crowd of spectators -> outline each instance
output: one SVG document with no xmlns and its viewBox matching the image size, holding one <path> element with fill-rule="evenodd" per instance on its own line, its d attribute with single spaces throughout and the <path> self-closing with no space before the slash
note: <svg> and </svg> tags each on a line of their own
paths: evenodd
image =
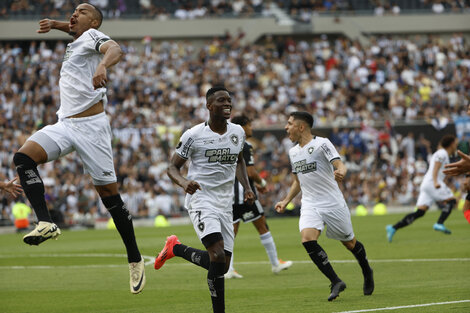
<svg viewBox="0 0 470 313">
<path fill-rule="evenodd" d="M 349 174 L 342 187 L 350 204 L 358 203 L 371 204 L 377 201 L 392 203 L 413 204 L 428 159 L 432 151 L 426 135 L 401 137 L 395 134 L 386 120 L 413 124 L 418 120 L 426 120 L 439 130 L 457 117 L 465 115 L 470 97 L 470 49 L 461 34 L 455 34 L 447 40 L 431 37 L 394 38 L 386 37 L 372 39 L 370 45 L 364 46 L 344 38 L 315 37 L 310 41 L 268 37 L 260 44 L 242 45 L 243 33 L 212 40 L 201 46 L 195 46 L 189 42 L 149 41 L 145 43 L 119 42 L 126 56 L 109 72 L 107 112 L 110 116 L 114 135 L 115 165 L 122 194 L 132 214 L 138 217 L 154 216 L 160 213 L 170 216 L 184 214 L 181 189 L 174 186 L 165 174 L 169 158 L 182 131 L 208 118 L 204 95 L 210 85 L 222 82 L 233 92 L 234 114 L 245 113 L 251 118 L 255 129 L 283 128 L 288 113 L 294 110 L 307 110 L 315 116 L 315 127 L 330 126 L 335 128 L 330 138 L 340 151 L 349 169 Z M 35 129 L 55 122 L 59 99 L 58 80 L 65 44 L 60 41 L 51 46 L 43 42 L 32 42 L 24 45 L 0 44 L 0 180 L 7 180 L 16 176 L 12 161 L 13 155 Z M 72 153 L 64 158 L 39 167 L 46 187 L 46 198 L 50 207 L 68 223 L 83 221 L 106 214 L 76 154 Z M 287 139 L 265 130 L 255 143 L 258 153 L 257 165 L 270 185 L 270 192 L 260 198 L 269 212 L 290 185 L 287 151 L 291 144 Z M 3 219 L 10 217 L 11 200 L 5 197 L 0 205 Z"/>
<path fill-rule="evenodd" d="M 350 14 L 356 12 L 366 12 L 378 15 L 391 14 L 398 15 L 401 11 L 414 10 L 424 10 L 438 14 L 446 12 L 459 12 L 470 9 L 470 0 L 372 0 L 368 1 L 360 0 L 272 0 L 266 1 L 256 0 L 128 0 L 4 0 L 0 2 L 0 18 L 19 18 L 30 15 L 54 18 L 60 18 L 68 16 L 79 3 L 88 2 L 100 8 L 107 18 L 132 17 L 152 18 L 161 20 L 170 18 L 185 19 L 200 18 L 210 16 L 266 16 L 273 15 L 272 9 L 282 8 L 298 21 L 309 22 L 313 14 L 328 13 L 343 13 Z"/>
</svg>

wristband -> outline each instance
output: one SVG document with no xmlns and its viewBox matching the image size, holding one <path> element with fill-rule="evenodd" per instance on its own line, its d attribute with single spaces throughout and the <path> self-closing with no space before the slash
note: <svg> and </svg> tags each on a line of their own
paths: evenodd
<svg viewBox="0 0 470 313">
<path fill-rule="evenodd" d="M 260 184 L 259 184 L 261 188 L 264 188 L 267 184 L 268 183 L 264 180 L 266 179 L 261 179 L 261 180 Z"/>
</svg>

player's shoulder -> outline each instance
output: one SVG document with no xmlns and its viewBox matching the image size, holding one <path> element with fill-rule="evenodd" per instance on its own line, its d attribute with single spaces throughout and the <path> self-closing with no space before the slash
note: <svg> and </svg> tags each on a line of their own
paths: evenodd
<svg viewBox="0 0 470 313">
<path fill-rule="evenodd" d="M 207 123 L 205 122 L 198 124 L 186 130 L 184 133 L 191 136 L 192 137 L 197 137 L 202 133 L 204 129 L 207 125 Z"/>
<path fill-rule="evenodd" d="M 312 142 L 318 144 L 330 143 L 331 142 L 328 138 L 319 136 L 314 136 Z"/>
<path fill-rule="evenodd" d="M 292 147 L 289 150 L 289 156 L 292 157 L 299 153 L 300 149 L 300 145 L 298 143 L 296 144 Z"/>
<path fill-rule="evenodd" d="M 437 157 L 448 157 L 448 154 L 446 150 L 442 148 L 439 149 L 433 154 Z"/>
<path fill-rule="evenodd" d="M 228 123 L 228 128 L 230 132 L 234 132 L 239 133 L 245 135 L 245 133 L 243 127 L 237 124 L 236 124 L 229 122 Z"/>
<path fill-rule="evenodd" d="M 107 38 L 110 36 L 108 36 L 102 32 L 96 29 L 92 28 L 89 29 L 82 34 L 85 35 L 91 38 L 92 40 L 97 41 L 105 37 Z"/>
</svg>

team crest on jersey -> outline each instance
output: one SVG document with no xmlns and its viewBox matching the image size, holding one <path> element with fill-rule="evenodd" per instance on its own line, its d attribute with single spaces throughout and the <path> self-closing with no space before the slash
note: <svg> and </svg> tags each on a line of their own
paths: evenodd
<svg viewBox="0 0 470 313">
<path fill-rule="evenodd" d="M 73 52 L 70 47 L 71 46 L 67 46 L 67 48 L 64 55 L 63 62 L 67 61 L 69 59 Z"/>
<path fill-rule="evenodd" d="M 311 154 L 313 153 L 314 149 L 314 147 L 310 147 L 308 150 L 308 153 Z"/>
<path fill-rule="evenodd" d="M 237 135 L 232 135 L 230 138 L 232 142 L 235 146 L 237 146 L 239 142 L 239 139 Z"/>
</svg>

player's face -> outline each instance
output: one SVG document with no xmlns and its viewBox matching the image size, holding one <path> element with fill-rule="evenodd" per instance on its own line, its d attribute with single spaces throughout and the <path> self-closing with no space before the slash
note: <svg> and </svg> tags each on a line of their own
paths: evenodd
<svg viewBox="0 0 470 313">
<path fill-rule="evenodd" d="M 222 117 L 226 119 L 230 119 L 232 107 L 232 100 L 229 93 L 227 91 L 221 90 L 214 93 L 209 99 L 207 107 L 212 115 L 215 117 Z"/>
<path fill-rule="evenodd" d="M 79 5 L 75 10 L 70 19 L 69 26 L 69 34 L 73 36 L 74 38 L 78 38 L 82 33 L 93 27 L 97 27 L 99 22 L 96 19 L 95 13 L 95 9 L 90 5 L 85 3 Z"/>
<path fill-rule="evenodd" d="M 299 121 L 295 120 L 294 117 L 290 116 L 285 127 L 285 129 L 288 135 L 289 139 L 293 142 L 298 142 L 301 136 L 300 124 Z"/>
<path fill-rule="evenodd" d="M 247 138 L 248 138 L 252 137 L 252 133 L 253 133 L 252 129 L 252 125 L 253 124 L 249 123 L 244 126 L 243 127 L 244 130 Z"/>
</svg>

